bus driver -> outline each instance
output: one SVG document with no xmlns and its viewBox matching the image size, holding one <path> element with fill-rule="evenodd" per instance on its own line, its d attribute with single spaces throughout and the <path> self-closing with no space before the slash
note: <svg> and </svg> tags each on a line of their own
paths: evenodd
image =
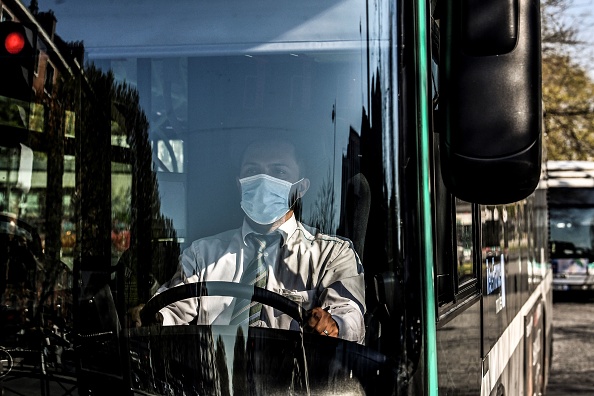
<svg viewBox="0 0 594 396">
<path fill-rule="evenodd" d="M 363 268 L 349 240 L 326 235 L 296 220 L 293 210 L 296 201 L 308 191 L 310 181 L 301 174 L 302 170 L 293 145 L 281 140 L 266 140 L 249 144 L 243 155 L 238 182 L 241 192 L 241 206 L 245 214 L 243 225 L 239 228 L 194 241 L 181 255 L 177 271 L 170 281 L 160 287 L 157 294 L 169 288 L 190 282 L 211 281 L 243 282 L 266 288 L 301 304 L 310 314 L 305 324 L 306 331 L 363 343 L 365 331 L 363 316 L 365 308 Z M 160 310 L 158 315 L 164 325 L 186 324 L 195 319 L 197 324 L 248 324 L 254 326 L 298 330 L 298 324 L 290 317 L 268 306 L 231 297 L 212 297 L 202 297 L 199 305 L 196 298 L 176 302 Z M 137 327 L 141 325 L 139 312 L 142 304 L 130 314 Z"/>
</svg>

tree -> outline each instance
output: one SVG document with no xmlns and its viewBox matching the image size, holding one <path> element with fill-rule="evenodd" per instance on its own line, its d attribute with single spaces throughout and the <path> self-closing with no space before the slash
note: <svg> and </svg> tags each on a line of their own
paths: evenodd
<svg viewBox="0 0 594 396">
<path fill-rule="evenodd" d="M 543 99 L 545 110 L 545 129 L 546 143 L 549 159 L 560 160 L 594 160 L 594 97 L 594 83 L 585 70 L 578 65 L 567 55 L 552 54 L 543 59 Z"/>
<path fill-rule="evenodd" d="M 577 27 L 584 16 L 579 16 L 572 18 L 567 17 L 572 5 L 571 0 L 541 0 L 541 14 L 542 18 L 541 29 L 541 37 L 543 49 L 543 54 L 563 52 L 573 47 L 583 43 L 578 39 L 578 31 Z"/>
<path fill-rule="evenodd" d="M 560 160 L 594 160 L 594 137 L 590 135 L 594 128 L 594 83 L 584 68 L 577 61 L 578 54 L 586 48 L 586 43 L 579 38 L 580 26 L 585 26 L 586 14 L 569 14 L 573 4 L 570 0 L 542 0 L 542 7 L 542 86 L 543 92 L 545 140 L 549 159 Z"/>
<path fill-rule="evenodd" d="M 219 384 L 221 392 L 221 396 L 230 396 L 229 378 L 229 374 L 227 364 L 227 359 L 224 342 L 220 334 L 216 340 L 215 363 L 218 373 Z"/>
</svg>

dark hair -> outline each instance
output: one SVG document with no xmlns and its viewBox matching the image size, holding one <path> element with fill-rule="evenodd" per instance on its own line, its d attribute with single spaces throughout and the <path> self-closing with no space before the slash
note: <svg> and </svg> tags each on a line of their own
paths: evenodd
<svg viewBox="0 0 594 396">
<path fill-rule="evenodd" d="M 287 138 L 283 136 L 274 135 L 269 137 L 260 137 L 251 141 L 244 147 L 240 160 L 239 166 L 240 168 L 245 158 L 246 153 L 249 148 L 260 144 L 265 145 L 286 144 L 293 148 L 294 158 L 299 170 L 300 177 L 304 177 L 307 173 L 306 168 L 306 164 L 302 150 L 301 145 L 298 144 L 292 139 Z"/>
</svg>

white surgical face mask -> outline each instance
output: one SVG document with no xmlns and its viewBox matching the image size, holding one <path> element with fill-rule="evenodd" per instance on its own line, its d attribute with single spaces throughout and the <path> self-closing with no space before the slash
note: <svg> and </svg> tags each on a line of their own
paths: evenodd
<svg viewBox="0 0 594 396">
<path fill-rule="evenodd" d="M 291 183 L 265 174 L 260 174 L 240 179 L 239 179 L 242 197 L 241 206 L 247 216 L 255 222 L 262 225 L 271 224 L 283 217 L 290 209 L 289 204 L 289 196 L 293 185 L 299 183 L 302 179 L 295 183 Z"/>
</svg>

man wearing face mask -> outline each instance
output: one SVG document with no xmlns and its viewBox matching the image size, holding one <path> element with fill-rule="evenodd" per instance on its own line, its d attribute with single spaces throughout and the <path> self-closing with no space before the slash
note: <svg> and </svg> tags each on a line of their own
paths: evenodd
<svg viewBox="0 0 594 396">
<path fill-rule="evenodd" d="M 158 293 L 168 288 L 191 282 L 210 281 L 242 282 L 265 288 L 297 302 L 310 312 L 304 330 L 363 343 L 364 327 L 363 315 L 365 308 L 363 269 L 350 241 L 337 237 L 326 235 L 296 220 L 293 210 L 295 203 L 309 190 L 310 182 L 304 175 L 293 145 L 285 141 L 269 141 L 257 141 L 248 146 L 243 156 L 238 181 L 241 194 L 241 207 L 246 215 L 242 227 L 195 241 L 182 253 L 178 269 L 173 278 L 159 289 Z M 299 330 L 298 324 L 289 316 L 268 306 L 231 297 L 210 296 L 176 302 L 162 309 L 160 313 L 164 325 L 186 324 L 193 321 L 198 324 L 247 324 L 254 326 Z M 139 315 L 133 315 L 136 324 L 140 325 Z"/>
</svg>

